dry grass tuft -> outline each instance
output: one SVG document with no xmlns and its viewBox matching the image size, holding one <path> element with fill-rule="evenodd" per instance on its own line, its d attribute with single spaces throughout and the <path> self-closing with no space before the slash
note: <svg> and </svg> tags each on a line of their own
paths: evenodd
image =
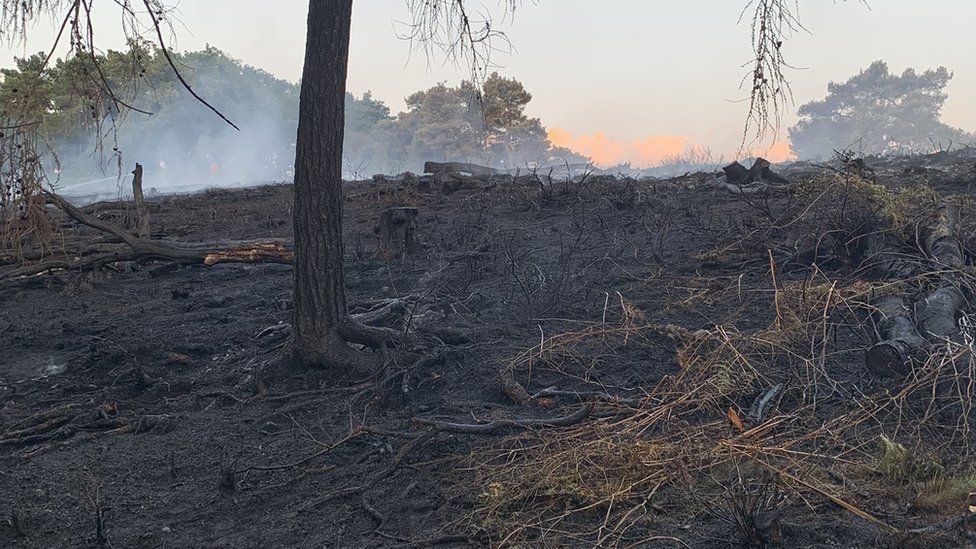
<svg viewBox="0 0 976 549">
<path fill-rule="evenodd" d="M 965 463 L 976 374 L 971 336 L 962 344 L 947 342 L 897 388 L 856 395 L 829 375 L 842 350 L 836 348 L 836 331 L 844 329 L 865 331 L 870 299 L 895 287 L 878 283 L 859 282 L 845 285 L 819 274 L 801 283 L 779 284 L 775 263 L 770 261 L 774 318 L 769 327 L 746 334 L 730 325 L 695 331 L 651 323 L 621 296 L 619 320 L 545 338 L 509 363 L 509 372 L 530 387 L 532 369 L 543 367 L 585 384 L 580 365 L 594 368 L 594 354 L 612 355 L 623 347 L 650 345 L 663 334 L 675 342 L 676 372 L 665 376 L 640 399 L 601 399 L 591 419 L 573 427 L 527 432 L 472 455 L 472 471 L 482 496 L 469 525 L 490 531 L 501 545 L 542 544 L 565 539 L 598 547 L 629 546 L 653 534 L 654 505 L 670 498 L 692 497 L 703 509 L 724 509 L 747 543 L 775 537 L 774 519 L 786 499 L 809 504 L 822 499 L 890 533 L 897 528 L 865 509 L 871 502 L 916 483 L 927 486 L 916 505 L 937 509 L 943 500 L 953 502 L 965 483 L 936 484 L 951 468 L 940 463 Z M 745 463 L 770 475 L 765 490 L 746 482 L 735 495 L 709 479 L 716 473 Z M 787 388 L 758 419 L 745 412 L 769 388 L 778 384 Z M 909 452 L 903 444 L 926 449 Z"/>
</svg>

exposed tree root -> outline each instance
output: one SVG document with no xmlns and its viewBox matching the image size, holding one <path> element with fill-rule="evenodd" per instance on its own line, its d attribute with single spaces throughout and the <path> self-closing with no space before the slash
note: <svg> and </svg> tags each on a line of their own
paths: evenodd
<svg viewBox="0 0 976 549">
<path fill-rule="evenodd" d="M 507 429 L 518 428 L 561 427 L 573 425 L 583 420 L 591 414 L 594 407 L 593 403 L 586 403 L 578 411 L 562 417 L 533 419 L 512 419 L 496 420 L 485 423 L 471 424 L 466 424 L 424 419 L 416 419 L 417 423 L 428 426 L 439 432 L 445 432 L 465 434 L 493 434 Z"/>
<path fill-rule="evenodd" d="M 590 415 L 593 408 L 593 403 L 587 403 L 580 410 L 565 416 L 553 418 L 498 420 L 482 424 L 464 424 L 434 420 L 420 419 L 414 420 L 419 424 L 426 426 L 426 430 L 418 436 L 408 439 L 395 454 L 387 467 L 363 483 L 346 486 L 308 502 L 300 507 L 299 511 L 307 511 L 330 501 L 352 496 L 359 496 L 360 507 L 377 522 L 376 533 L 385 523 L 387 518 L 369 503 L 365 496 L 367 491 L 396 472 L 405 458 L 411 453 L 442 433 L 450 433 L 484 435 L 497 433 L 512 428 L 529 428 L 569 426 L 578 423 Z M 333 445 L 322 450 L 316 454 L 285 467 L 296 466 L 329 452 L 336 446 L 365 431 L 357 431 Z M 449 543 L 454 541 L 445 541 L 437 543 Z"/>
<path fill-rule="evenodd" d="M 92 410 L 86 410 L 81 404 L 63 404 L 24 419 L 0 435 L 0 446 L 19 446 L 40 445 L 26 453 L 24 457 L 32 457 L 49 449 L 52 442 L 59 441 L 66 441 L 79 434 L 86 433 L 91 435 L 139 433 L 159 428 L 168 429 L 174 425 L 175 417 L 168 415 L 148 415 L 135 418 L 118 417 L 115 405 L 104 404 Z"/>
</svg>

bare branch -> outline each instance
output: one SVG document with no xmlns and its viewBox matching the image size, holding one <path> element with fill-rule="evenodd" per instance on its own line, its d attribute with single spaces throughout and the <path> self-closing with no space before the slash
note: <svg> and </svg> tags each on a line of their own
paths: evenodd
<svg viewBox="0 0 976 549">
<path fill-rule="evenodd" d="M 431 62 L 439 51 L 450 62 L 462 62 L 470 67 L 472 83 L 479 87 L 486 77 L 489 69 L 494 67 L 491 57 L 500 44 L 510 50 L 511 44 L 503 31 L 497 30 L 489 13 L 480 13 L 475 17 L 470 10 L 470 3 L 465 0 L 407 0 L 407 6 L 412 18 L 405 31 L 398 34 L 401 39 L 408 40 L 414 48 L 421 49 Z M 513 17 L 516 10 L 521 4 L 521 0 L 501 0 L 504 7 L 504 18 Z"/>
<path fill-rule="evenodd" d="M 783 53 L 783 45 L 797 31 L 804 30 L 797 16 L 799 5 L 797 0 L 750 0 L 742 12 L 742 18 L 753 8 L 751 27 L 754 58 L 746 64 L 750 69 L 743 82 L 750 81 L 751 85 L 747 118 L 743 133 L 741 148 L 745 149 L 748 136 L 754 132 L 756 139 L 762 139 L 772 132 L 774 139 L 778 133 L 785 110 L 793 102 L 792 91 L 783 70 L 790 67 Z"/>
</svg>

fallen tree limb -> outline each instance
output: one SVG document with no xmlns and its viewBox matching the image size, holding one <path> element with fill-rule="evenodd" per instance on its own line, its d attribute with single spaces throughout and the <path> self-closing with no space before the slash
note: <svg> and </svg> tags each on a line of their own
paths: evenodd
<svg viewBox="0 0 976 549">
<path fill-rule="evenodd" d="M 221 244 L 178 245 L 147 238 L 141 238 L 113 224 L 101 220 L 79 209 L 54 192 L 44 191 L 46 200 L 60 209 L 69 217 L 79 223 L 114 237 L 127 248 L 111 248 L 104 245 L 72 253 L 68 257 L 45 260 L 35 264 L 22 266 L 0 272 L 0 280 L 8 280 L 32 276 L 55 270 L 76 270 L 100 267 L 114 262 L 144 259 L 164 259 L 183 264 L 200 264 L 211 266 L 221 263 L 272 263 L 289 264 L 293 262 L 293 254 L 283 243 L 262 241 Z"/>
<path fill-rule="evenodd" d="M 432 174 L 447 173 L 467 173 L 473 176 L 487 176 L 496 175 L 502 173 L 498 170 L 492 168 L 470 163 L 450 162 L 444 162 L 446 163 L 427 161 L 424 166 L 424 173 Z"/>
<path fill-rule="evenodd" d="M 965 254 L 961 241 L 956 235 L 956 228 L 958 224 L 959 210 L 958 205 L 946 204 L 920 229 L 920 244 L 923 251 L 939 266 L 957 269 L 965 266 Z"/>
<path fill-rule="evenodd" d="M 143 257 L 153 257 L 169 259 L 186 263 L 201 263 L 209 265 L 225 262 L 264 262 L 291 263 L 294 257 L 279 243 L 258 242 L 254 243 L 244 243 L 238 246 L 229 248 L 218 248 L 214 246 L 178 246 L 154 240 L 140 238 L 112 224 L 100 220 L 83 212 L 55 193 L 43 191 L 47 199 L 77 222 L 103 232 L 109 233 L 122 241 L 136 254 Z"/>
<path fill-rule="evenodd" d="M 207 253 L 202 260 L 206 266 L 212 266 L 221 263 L 278 263 L 291 264 L 294 259 L 293 253 L 285 248 L 283 244 L 271 242 L 260 242 Z"/>
<path fill-rule="evenodd" d="M 123 249 L 119 249 L 113 252 L 99 253 L 77 257 L 50 259 L 33 264 L 19 267 L 0 273 L 0 279 L 6 279 L 31 276 L 54 270 L 80 270 L 100 267 L 110 263 L 134 260 L 141 257 L 134 252 Z"/>
<path fill-rule="evenodd" d="M 916 321 L 919 333 L 930 340 L 950 337 L 958 331 L 958 326 L 956 318 L 956 314 L 963 306 L 965 302 L 965 297 L 960 289 L 951 283 L 937 289 L 915 303 L 915 309 Z"/>
</svg>

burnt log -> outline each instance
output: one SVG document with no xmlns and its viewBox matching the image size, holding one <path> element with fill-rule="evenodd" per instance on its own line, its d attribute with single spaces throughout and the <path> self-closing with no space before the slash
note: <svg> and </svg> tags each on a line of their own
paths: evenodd
<svg viewBox="0 0 976 549">
<path fill-rule="evenodd" d="M 765 159 L 760 157 L 754 160 L 752 167 L 748 170 L 747 182 L 751 183 L 764 180 L 764 172 L 768 172 L 771 163 Z"/>
<path fill-rule="evenodd" d="M 937 270 L 949 270 L 940 286 L 914 303 L 910 310 L 902 297 L 889 296 L 881 299 L 876 305 L 881 316 L 880 324 L 882 340 L 868 350 L 865 357 L 866 367 L 878 376 L 907 375 L 910 359 L 928 345 L 954 338 L 959 333 L 957 317 L 966 302 L 966 297 L 959 285 L 952 280 L 957 277 L 951 271 L 965 266 L 965 254 L 962 244 L 955 234 L 959 212 L 958 207 L 948 205 L 938 210 L 920 229 L 918 241 L 920 249 Z"/>
<path fill-rule="evenodd" d="M 73 250 L 69 256 L 62 258 L 52 258 L 35 263 L 0 271 L 0 282 L 7 286 L 49 271 L 93 269 L 119 262 L 146 259 L 159 259 L 168 260 L 181 264 L 201 264 L 209 266 L 230 262 L 292 264 L 294 259 L 293 253 L 282 243 L 262 241 L 254 242 L 204 243 L 193 245 L 184 245 L 146 238 L 140 238 L 120 227 L 99 219 L 72 205 L 59 195 L 49 191 L 42 191 L 47 202 L 61 209 L 68 217 L 81 224 L 108 234 L 124 246 L 113 245 L 97 242 L 79 250 Z"/>
<path fill-rule="evenodd" d="M 424 166 L 424 173 L 431 174 L 451 173 L 452 174 L 470 174 L 471 176 L 480 177 L 496 175 L 500 174 L 500 171 L 492 168 L 469 163 L 449 162 L 444 163 L 428 161 Z"/>
<path fill-rule="evenodd" d="M 927 344 L 927 340 L 920 335 L 914 323 L 910 309 L 904 298 L 890 295 L 881 298 L 875 302 L 878 330 L 882 340 L 868 349 L 865 358 L 866 368 L 879 377 L 907 374 L 907 366 L 911 358 L 923 347 Z"/>
<path fill-rule="evenodd" d="M 965 266 L 965 252 L 961 241 L 955 234 L 959 216 L 959 206 L 950 204 L 943 207 L 920 229 L 920 243 L 922 249 L 936 265 L 937 268 L 947 268 L 958 269 Z"/>
<path fill-rule="evenodd" d="M 771 163 L 767 160 L 763 158 L 757 158 L 749 172 L 749 176 L 750 182 L 762 181 L 781 184 L 787 183 L 786 179 L 771 170 Z"/>
<path fill-rule="evenodd" d="M 965 305 L 965 296 L 958 286 L 948 284 L 937 289 L 915 303 L 916 322 L 919 333 L 930 340 L 942 340 L 950 338 L 958 332 L 958 323 L 956 318 L 958 311 Z"/>
<path fill-rule="evenodd" d="M 280 263 L 291 264 L 294 259 L 294 254 L 285 248 L 281 243 L 269 242 L 259 242 L 261 243 L 246 244 L 227 249 L 216 250 L 205 254 L 203 260 L 203 265 L 212 266 L 221 263 Z"/>
<path fill-rule="evenodd" d="M 942 340 L 958 333 L 957 314 L 965 303 L 965 296 L 959 286 L 952 281 L 955 276 L 951 271 L 963 268 L 966 262 L 965 252 L 959 238 L 955 234 L 959 216 L 959 206 L 950 204 L 941 208 L 922 229 L 920 237 L 922 250 L 927 254 L 935 269 L 948 269 L 947 281 L 924 298 L 915 303 L 916 320 L 919 332 L 925 337 L 931 340 Z"/>
<path fill-rule="evenodd" d="M 419 215 L 419 210 L 415 207 L 392 207 L 384 211 L 381 215 L 378 226 L 379 238 L 379 248 L 377 254 L 381 259 L 395 259 L 414 252 L 419 248 L 416 237 L 416 221 Z"/>
</svg>

